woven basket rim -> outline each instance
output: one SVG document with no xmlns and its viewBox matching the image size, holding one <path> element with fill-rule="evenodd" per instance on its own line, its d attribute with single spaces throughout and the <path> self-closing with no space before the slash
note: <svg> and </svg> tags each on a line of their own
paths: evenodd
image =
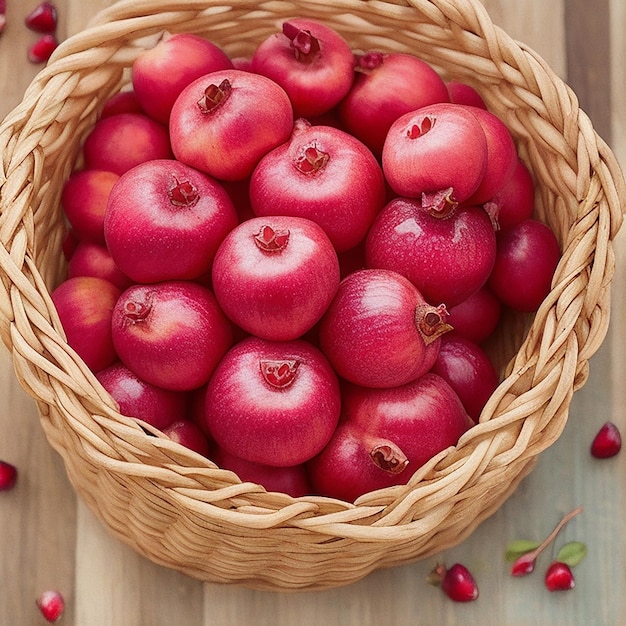
<svg viewBox="0 0 626 626">
<path fill-rule="evenodd" d="M 555 442 L 565 425 L 571 395 L 587 381 L 589 359 L 602 343 L 608 327 L 614 259 L 611 244 L 621 225 L 626 193 L 622 172 L 610 148 L 597 134 L 569 86 L 554 73 L 542 57 L 495 26 L 478 0 L 413 0 L 407 1 L 325 0 L 305 8 L 315 15 L 333 16 L 346 36 L 364 28 L 363 41 L 383 43 L 366 17 L 385 29 L 414 18 L 405 30 L 396 30 L 394 45 L 401 50 L 433 37 L 432 61 L 449 68 L 468 63 L 467 80 L 478 70 L 486 84 L 503 86 L 486 94 L 487 105 L 506 108 L 508 122 L 536 176 L 547 179 L 547 167 L 557 167 L 540 155 L 552 141 L 559 156 L 565 200 L 547 216 L 560 231 L 563 254 L 550 294 L 527 325 L 525 339 L 507 366 L 506 375 L 485 408 L 480 423 L 463 436 L 455 449 L 443 452 L 417 471 L 408 484 L 367 494 L 353 504 L 320 497 L 295 497 L 267 492 L 174 443 L 158 431 L 122 415 L 95 377 L 64 342 L 60 322 L 48 294 L 55 272 L 42 273 L 36 262 L 38 228 L 54 229 L 44 221 L 51 175 L 50 154 L 65 157 L 54 165 L 54 180 L 67 178 L 79 152 L 64 145 L 88 132 L 105 100 L 128 81 L 127 68 L 145 46 L 153 45 L 162 30 L 216 33 L 216 37 L 232 37 L 230 23 L 247 18 L 258 28 L 257 37 L 283 16 L 306 3 L 236 1 L 224 5 L 204 0 L 172 2 L 122 0 L 94 16 L 86 29 L 64 41 L 30 85 L 21 103 L 0 123 L 1 168 L 0 173 L 0 261 L 3 289 L 0 323 L 3 341 L 11 353 L 19 382 L 37 401 L 47 439 L 61 454 L 74 481 L 81 477 L 77 452 L 107 475 L 153 482 L 192 517 L 263 534 L 284 528 L 357 543 L 390 544 L 417 540 L 464 505 L 471 514 L 466 530 L 446 539 L 455 542 L 498 508 L 499 500 L 481 507 L 471 503 L 486 474 L 501 472 L 508 482 L 507 498 L 533 466 L 537 455 Z M 107 517 L 93 497 L 76 487 L 101 518 Z M 80 120 L 72 123 L 77 101 L 82 107 Z M 462 52 L 452 47 L 452 39 L 466 46 Z M 190 575 L 207 576 L 190 567 Z M 87 76 L 85 66 L 99 69 Z M 545 194 L 557 192 L 546 185 Z M 572 228 L 562 226 L 569 217 Z"/>
</svg>

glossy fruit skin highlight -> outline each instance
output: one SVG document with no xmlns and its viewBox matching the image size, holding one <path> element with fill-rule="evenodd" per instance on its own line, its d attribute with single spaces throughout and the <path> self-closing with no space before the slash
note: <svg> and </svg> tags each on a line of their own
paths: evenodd
<svg viewBox="0 0 626 626">
<path fill-rule="evenodd" d="M 221 360 L 209 382 L 206 394 L 206 418 L 209 431 L 217 444 L 232 454 L 251 462 L 274 466 L 293 466 L 304 462 L 319 452 L 329 440 L 336 427 L 340 412 L 340 394 L 337 376 L 321 352 L 306 341 L 275 342 L 251 337 L 238 342 Z"/>
<path fill-rule="evenodd" d="M 314 491 L 351 502 L 361 495 L 377 489 L 407 483 L 416 470 L 436 454 L 456 444 L 459 438 L 472 424 L 457 395 L 441 377 L 430 372 L 414 381 L 402 386 L 386 389 L 377 389 L 345 384 L 342 389 L 342 417 L 334 435 L 323 451 L 308 463 L 309 473 Z"/>
<path fill-rule="evenodd" d="M 393 387 L 410 382 L 428 371 L 435 361 L 439 350 L 441 335 L 451 329 L 446 323 L 447 314 L 445 310 L 429 305 L 415 286 L 400 274 L 388 270 L 366 269 L 352 273 L 342 280 L 336 295 L 320 322 L 319 329 L 320 346 L 339 375 L 356 384 L 371 387 Z"/>
<path fill-rule="evenodd" d="M 325 114 L 338 104 L 347 93 L 353 81 L 353 53 L 348 43 L 332 28 L 318 21 L 302 18 L 288 20 L 282 26 L 282 32 L 273 34 L 258 46 L 251 60 L 251 68 L 253 72 L 266 76 L 279 84 L 286 91 L 292 104 L 295 117 L 312 117 Z"/>
<path fill-rule="evenodd" d="M 339 285 L 339 264 L 335 250 L 322 228 L 310 220 L 298 217 L 277 215 L 253 218 L 242 223 L 229 233 L 218 250 L 213 264 L 212 281 L 214 292 L 221 307 L 229 318 L 244 330 L 259 337 L 276 341 L 295 339 L 307 332 L 321 317 L 333 298 Z"/>
<path fill-rule="evenodd" d="M 120 360 L 140 378 L 156 386 L 177 391 L 188 391 L 201 386 L 207 382 L 215 367 L 232 343 L 232 332 L 230 324 L 220 309 L 212 292 L 205 287 L 190 281 L 167 281 L 150 285 L 133 285 L 122 293 L 113 311 L 112 328 L 113 342 Z"/>
<path fill-rule="evenodd" d="M 293 112 L 289 98 L 283 89 L 275 82 L 263 76 L 241 70 L 232 69 L 212 72 L 194 81 L 184 89 L 174 103 L 170 117 L 169 130 L 173 152 L 177 159 L 218 179 L 227 181 L 242 180 L 250 176 L 255 166 L 265 154 L 288 139 L 293 126 Z"/>
<path fill-rule="evenodd" d="M 349 134 L 329 126 L 314 126 L 301 119 L 296 121 L 291 139 L 263 157 L 253 172 L 250 182 L 250 199 L 253 211 L 258 216 L 279 215 L 293 215 L 313 220 L 322 227 L 338 252 L 349 250 L 361 241 L 385 202 L 385 183 L 381 167 L 367 147 Z"/>
<path fill-rule="evenodd" d="M 420 291 L 428 302 L 434 304 L 444 303 L 448 308 L 456 306 L 483 286 L 489 278 L 496 258 L 496 238 L 490 218 L 481 207 L 460 205 L 443 214 L 427 210 L 417 199 L 397 198 L 388 203 L 377 217 L 368 234 L 365 245 L 367 267 L 393 270 L 408 278 Z"/>
<path fill-rule="evenodd" d="M 105 241 L 113 259 L 122 272 L 138 283 L 151 283 L 180 279 L 195 279 L 210 271 L 215 254 L 223 239 L 238 223 L 237 213 L 228 194 L 218 181 L 202 172 L 173 159 L 160 159 L 145 162 L 124 173 L 111 189 L 106 208 L 104 222 Z"/>
<path fill-rule="evenodd" d="M 405 53 L 386 53 L 375 51 L 370 51 L 356 57 L 354 82 L 349 92 L 338 107 L 341 122 L 346 131 L 358 138 L 377 155 L 381 155 L 385 139 L 391 126 L 399 117 L 427 105 L 450 101 L 445 83 L 437 72 L 426 62 L 413 55 Z"/>
</svg>

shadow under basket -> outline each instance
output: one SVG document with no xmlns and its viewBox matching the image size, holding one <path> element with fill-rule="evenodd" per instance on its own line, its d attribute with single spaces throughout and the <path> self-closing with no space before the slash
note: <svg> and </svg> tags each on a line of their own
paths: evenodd
<svg viewBox="0 0 626 626">
<path fill-rule="evenodd" d="M 506 501 L 534 465 L 538 454 L 557 440 L 565 425 L 573 393 L 587 381 L 589 359 L 607 334 L 614 261 L 612 241 L 620 228 L 626 196 L 622 174 L 613 153 L 595 132 L 570 88 L 538 56 L 495 26 L 478 0 L 448 0 L 235 2 L 123 0 L 96 15 L 87 29 L 63 42 L 0 127 L 1 241 L 0 331 L 11 354 L 18 380 L 37 403 L 46 437 L 64 460 L 68 475 L 78 494 L 114 536 L 153 561 L 204 581 L 234 583 L 267 590 L 325 589 L 353 583 L 373 570 L 423 559 L 462 542 Z M 49 293 L 64 276 L 65 262 L 60 249 L 65 230 L 60 205 L 61 189 L 80 158 L 81 145 L 107 99 L 129 83 L 131 64 L 143 49 L 153 46 L 164 31 L 202 33 L 232 56 L 246 56 L 289 17 L 308 17 L 323 21 L 341 33 L 355 50 L 408 51 L 430 63 L 445 77 L 467 82 L 479 90 L 489 108 L 507 124 L 536 183 L 536 217 L 551 226 L 563 250 L 550 293 L 535 315 L 508 318 L 494 339 L 493 354 L 501 365 L 502 381 L 484 409 L 480 421 L 459 442 L 417 470 L 407 485 L 368 493 L 353 504 L 322 497 L 293 498 L 247 482 L 157 433 L 150 435 L 135 421 L 124 416 L 78 356 L 67 345 Z"/>
</svg>

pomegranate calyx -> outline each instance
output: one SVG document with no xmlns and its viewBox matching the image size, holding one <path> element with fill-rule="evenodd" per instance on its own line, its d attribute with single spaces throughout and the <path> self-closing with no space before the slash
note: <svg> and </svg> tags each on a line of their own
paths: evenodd
<svg viewBox="0 0 626 626">
<path fill-rule="evenodd" d="M 457 201 L 453 199 L 453 187 L 433 192 L 426 192 L 422 193 L 421 205 L 431 216 L 443 219 L 451 216 L 454 212 L 458 205 Z"/>
<path fill-rule="evenodd" d="M 143 302 L 132 300 L 130 300 L 124 303 L 124 314 L 127 321 L 134 323 L 141 322 L 146 319 L 152 308 L 151 301 Z"/>
<path fill-rule="evenodd" d="M 192 207 L 196 205 L 200 197 L 198 190 L 190 181 L 179 181 L 174 175 L 174 185 L 168 189 L 168 196 L 172 205 L 182 207 Z"/>
<path fill-rule="evenodd" d="M 259 231 L 254 237 L 255 242 L 258 248 L 266 252 L 279 252 L 285 249 L 288 243 L 290 234 L 290 230 L 276 230 L 268 225 L 263 225 Z"/>
<path fill-rule="evenodd" d="M 483 206 L 483 208 L 489 217 L 495 232 L 498 232 L 500 229 L 499 218 L 498 220 L 501 209 L 501 205 L 499 203 L 492 201 L 487 201 Z"/>
<path fill-rule="evenodd" d="M 300 62 L 308 64 L 313 62 L 320 53 L 320 44 L 318 39 L 312 35 L 310 31 L 299 28 L 290 22 L 284 22 L 282 29 L 283 33 L 291 42 L 291 46 L 294 52 L 295 59 Z"/>
<path fill-rule="evenodd" d="M 264 379 L 270 386 L 281 389 L 289 386 L 294 382 L 300 362 L 297 360 L 277 360 L 263 359 L 258 362 Z"/>
<path fill-rule="evenodd" d="M 226 78 L 218 85 L 211 83 L 205 90 L 202 97 L 198 100 L 197 104 L 200 110 L 204 114 L 208 114 L 214 111 L 226 101 L 232 92 L 232 86 L 229 80 Z"/>
<path fill-rule="evenodd" d="M 366 74 L 370 73 L 377 68 L 383 63 L 385 55 L 381 52 L 374 51 L 370 51 L 356 57 L 355 71 Z"/>
<path fill-rule="evenodd" d="M 313 174 L 323 169 L 329 161 L 330 157 L 328 153 L 321 150 L 313 143 L 305 147 L 301 154 L 296 157 L 294 163 L 297 170 L 304 174 Z"/>
<path fill-rule="evenodd" d="M 444 334 L 454 329 L 447 321 L 449 314 L 444 303 L 437 306 L 433 306 L 425 303 L 417 306 L 415 310 L 415 324 L 426 345 L 429 345 Z"/>
<path fill-rule="evenodd" d="M 386 472 L 392 475 L 398 475 L 405 469 L 409 462 L 408 458 L 397 445 L 390 441 L 385 441 L 375 445 L 370 452 L 370 457 L 375 465 Z"/>
<path fill-rule="evenodd" d="M 407 130 L 407 137 L 410 139 L 417 139 L 423 136 L 427 133 L 432 130 L 436 122 L 436 118 L 430 115 L 425 115 L 422 119 L 411 125 Z"/>
</svg>

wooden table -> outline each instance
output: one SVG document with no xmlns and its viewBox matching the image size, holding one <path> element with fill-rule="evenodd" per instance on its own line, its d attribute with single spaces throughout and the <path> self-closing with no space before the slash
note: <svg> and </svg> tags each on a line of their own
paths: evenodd
<svg viewBox="0 0 626 626">
<path fill-rule="evenodd" d="M 572 626 L 576 625 L 617 626 L 626 620 L 626 546 L 624 536 L 626 453 L 605 462 L 590 458 L 589 443 L 601 424 L 611 419 L 626 432 L 625 342 L 626 338 L 624 243 L 620 236 L 611 328 L 604 346 L 591 360 L 591 376 L 586 386 L 574 397 L 569 422 L 560 440 L 542 455 L 536 468 L 509 501 L 465 543 L 438 556 L 447 562 L 462 561 L 472 570 L 480 585 L 480 599 L 468 605 L 454 604 L 424 581 L 436 559 L 375 573 L 350 587 L 325 592 L 281 594 L 201 583 L 148 562 L 112 538 L 73 493 L 60 459 L 44 439 L 33 402 L 16 382 L 6 350 L 0 351 L 0 457 L 17 465 L 21 471 L 17 488 L 0 496 L 0 626 L 24 626 L 44 623 L 35 606 L 35 597 L 46 588 L 60 589 L 68 602 L 62 624 L 81 626 L 258 625 L 355 625 L 359 624 L 520 626 L 529 625 Z M 609 141 L 622 163 L 626 163 L 626 71 L 622 60 L 626 53 L 626 7 L 621 0 L 523 0 L 484 0 L 494 19 L 514 37 L 532 46 L 573 86 L 599 132 Z M 514 538 L 540 538 L 549 532 L 563 514 L 581 504 L 586 510 L 565 528 L 558 541 L 583 540 L 588 546 L 588 556 L 576 569 L 577 586 L 573 591 L 551 594 L 542 585 L 543 568 L 523 580 L 510 577 L 503 556 L 505 543 Z M 26 62 L 26 48 L 35 36 L 23 27 L 23 17 L 36 1 L 8 0 L 8 26 L 0 40 L 0 118 L 16 105 L 38 68 Z M 60 36 L 65 37 L 81 29 L 94 12 L 113 3 L 109 0 L 57 0 Z"/>
</svg>

